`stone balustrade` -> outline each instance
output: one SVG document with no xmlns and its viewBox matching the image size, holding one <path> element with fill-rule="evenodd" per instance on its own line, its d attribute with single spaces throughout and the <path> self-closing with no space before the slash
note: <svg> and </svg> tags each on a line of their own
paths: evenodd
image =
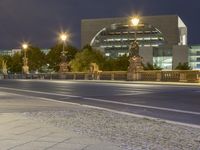
<svg viewBox="0 0 200 150">
<path fill-rule="evenodd" d="M 103 71 L 94 73 L 82 72 L 70 72 L 62 74 L 57 73 L 49 74 L 27 74 L 29 75 L 18 74 L 0 75 L 1 77 L 0 79 L 44 79 L 71 80 L 119 80 L 126 81 L 127 79 L 127 72 L 125 71 Z M 190 71 L 175 70 L 171 71 L 141 71 L 134 74 L 133 75 L 137 81 L 146 81 L 165 82 L 185 82 L 196 83 L 200 83 L 200 71 Z"/>
</svg>

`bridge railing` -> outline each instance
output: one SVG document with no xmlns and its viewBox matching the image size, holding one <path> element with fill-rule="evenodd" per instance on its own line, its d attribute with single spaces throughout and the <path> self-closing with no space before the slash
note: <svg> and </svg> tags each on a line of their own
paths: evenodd
<svg viewBox="0 0 200 150">
<path fill-rule="evenodd" d="M 200 82 L 200 71 L 186 71 L 178 70 L 175 70 L 171 71 L 144 71 L 140 72 L 141 76 L 140 80 L 143 81 L 154 81 L 171 82 Z"/>
<path fill-rule="evenodd" d="M 22 74 L 14 74 L 4 75 L 0 75 L 0 79 L 44 79 L 49 80 L 53 79 L 62 80 L 120 80 L 124 81 L 127 80 L 127 72 L 125 71 L 103 71 L 101 72 L 92 73 L 86 72 L 70 72 L 62 74 L 55 73 L 47 74 L 26 74 L 28 75 Z M 200 71 L 184 71 L 175 70 L 171 71 L 145 71 L 137 72 L 137 76 L 140 77 L 136 80 L 141 81 L 155 81 L 160 82 L 158 81 L 167 82 L 200 82 Z"/>
</svg>

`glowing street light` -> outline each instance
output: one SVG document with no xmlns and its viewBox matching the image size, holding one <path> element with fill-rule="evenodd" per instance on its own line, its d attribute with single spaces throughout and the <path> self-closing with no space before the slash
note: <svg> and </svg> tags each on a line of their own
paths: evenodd
<svg viewBox="0 0 200 150">
<path fill-rule="evenodd" d="M 60 40 L 63 44 L 63 49 L 61 55 L 61 62 L 59 66 L 60 66 L 59 72 L 62 73 L 69 72 L 69 63 L 68 65 L 66 54 L 68 52 L 65 52 L 65 47 L 67 40 L 68 42 L 69 34 L 65 32 L 64 32 L 60 34 L 59 37 Z"/>
<path fill-rule="evenodd" d="M 135 41 L 137 40 L 137 36 L 136 38 L 137 34 L 137 28 L 140 22 L 140 21 L 139 17 L 134 17 L 131 19 L 131 23 L 132 25 L 135 29 Z"/>
<path fill-rule="evenodd" d="M 137 41 L 137 28 L 140 22 L 140 21 L 139 17 L 133 17 L 130 21 L 131 23 L 130 27 L 131 25 L 134 29 L 134 33 L 135 39 L 130 45 L 129 50 L 129 55 L 130 57 L 129 62 L 130 62 L 127 73 L 127 79 L 130 80 L 138 80 L 140 79 L 140 75 L 137 73 L 143 70 L 142 62 L 142 58 L 139 54 L 139 45 Z"/>
<path fill-rule="evenodd" d="M 23 43 L 22 46 L 23 51 L 24 50 L 23 64 L 23 68 L 22 68 L 24 73 L 27 74 L 29 73 L 28 60 L 27 55 L 27 51 L 28 47 L 29 47 L 27 43 Z"/>
<path fill-rule="evenodd" d="M 141 20 L 137 17 L 135 17 L 131 19 L 131 21 L 132 25 L 136 27 L 137 25 L 138 27 L 138 25 L 140 21 Z"/>
<path fill-rule="evenodd" d="M 63 43 L 63 47 L 62 54 L 64 57 L 65 52 L 64 48 L 65 50 L 65 45 L 68 38 L 68 34 L 66 33 L 61 33 L 60 35 L 60 39 Z"/>
<path fill-rule="evenodd" d="M 140 21 L 139 17 L 134 17 L 130 20 L 131 24 L 131 25 L 134 29 L 134 40 L 131 44 L 129 49 L 130 53 L 129 52 L 130 56 L 138 56 L 139 54 L 139 44 L 137 42 L 137 28 L 140 22 Z"/>
<path fill-rule="evenodd" d="M 66 33 L 61 33 L 60 38 L 63 42 L 66 42 L 67 38 L 68 37 Z"/>
<path fill-rule="evenodd" d="M 22 47 L 25 51 L 26 49 L 27 51 L 28 45 L 27 43 L 23 43 L 22 46 Z"/>
</svg>

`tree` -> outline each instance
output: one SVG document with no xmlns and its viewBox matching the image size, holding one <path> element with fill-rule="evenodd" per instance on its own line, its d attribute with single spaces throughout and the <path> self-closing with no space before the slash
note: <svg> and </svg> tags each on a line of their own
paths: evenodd
<svg viewBox="0 0 200 150">
<path fill-rule="evenodd" d="M 177 67 L 174 69 L 179 70 L 191 70 L 192 69 L 186 61 L 185 63 L 181 64 L 183 63 L 179 63 Z"/>
<path fill-rule="evenodd" d="M 103 70 L 106 71 L 127 71 L 127 69 L 129 65 L 129 57 L 126 55 L 124 55 L 117 58 L 106 58 L 103 66 Z"/>
<path fill-rule="evenodd" d="M 13 73 L 21 73 L 22 71 L 23 62 L 22 58 L 22 54 L 20 53 L 16 53 L 11 57 L 10 68 L 10 72 Z"/>
<path fill-rule="evenodd" d="M 98 68 L 102 69 L 104 61 L 105 60 L 103 55 L 100 51 L 92 49 L 92 47 L 90 46 L 85 46 L 83 50 L 82 50 L 76 54 L 74 59 L 70 62 L 71 68 L 72 66 L 72 71 L 78 71 L 82 72 L 87 71 L 90 69 L 90 65 L 91 63 L 95 63 L 100 67 Z"/>
<path fill-rule="evenodd" d="M 41 68 L 45 63 L 45 55 L 40 49 L 40 48 L 32 46 L 30 46 L 27 51 L 28 63 L 30 72 L 34 72 L 40 70 Z"/>
<path fill-rule="evenodd" d="M 152 65 L 151 63 L 147 63 L 145 66 L 143 63 L 144 70 L 162 70 L 162 68 L 158 66 L 157 65 L 157 64 Z"/>
<path fill-rule="evenodd" d="M 118 57 L 116 60 L 115 71 L 127 71 L 129 64 L 129 57 L 126 55 L 125 55 Z"/>
<path fill-rule="evenodd" d="M 55 46 L 51 48 L 50 52 L 47 54 L 46 59 L 48 65 L 49 63 L 49 69 L 54 69 L 52 70 L 58 71 L 59 69 L 59 65 L 61 61 L 61 53 L 63 50 L 63 45 L 61 44 L 56 44 Z M 67 61 L 69 62 L 73 59 L 74 59 L 75 56 L 78 51 L 78 49 L 70 45 L 69 45 L 67 46 L 66 46 L 64 50 L 65 50 L 66 54 L 64 55 L 67 57 Z"/>
</svg>

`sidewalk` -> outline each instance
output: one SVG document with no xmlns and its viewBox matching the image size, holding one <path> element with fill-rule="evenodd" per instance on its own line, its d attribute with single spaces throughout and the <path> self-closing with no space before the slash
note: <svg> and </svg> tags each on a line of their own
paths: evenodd
<svg viewBox="0 0 200 150">
<path fill-rule="evenodd" d="M 101 83 L 113 83 L 128 84 L 143 84 L 158 85 L 167 85 L 182 86 L 200 86 L 200 83 L 193 83 L 177 82 L 165 82 L 149 81 L 126 81 L 110 80 L 80 80 L 83 81 L 87 81 Z M 52 79 L 51 81 L 53 81 Z"/>
<path fill-rule="evenodd" d="M 28 119 L 24 117 L 18 113 L 2 113 L 0 116 L 0 150 L 119 150 L 119 147 L 115 146 L 114 145 L 110 143 L 104 142 L 79 135 L 76 134 L 71 131 L 69 131 L 44 124 L 35 120 Z"/>
</svg>

